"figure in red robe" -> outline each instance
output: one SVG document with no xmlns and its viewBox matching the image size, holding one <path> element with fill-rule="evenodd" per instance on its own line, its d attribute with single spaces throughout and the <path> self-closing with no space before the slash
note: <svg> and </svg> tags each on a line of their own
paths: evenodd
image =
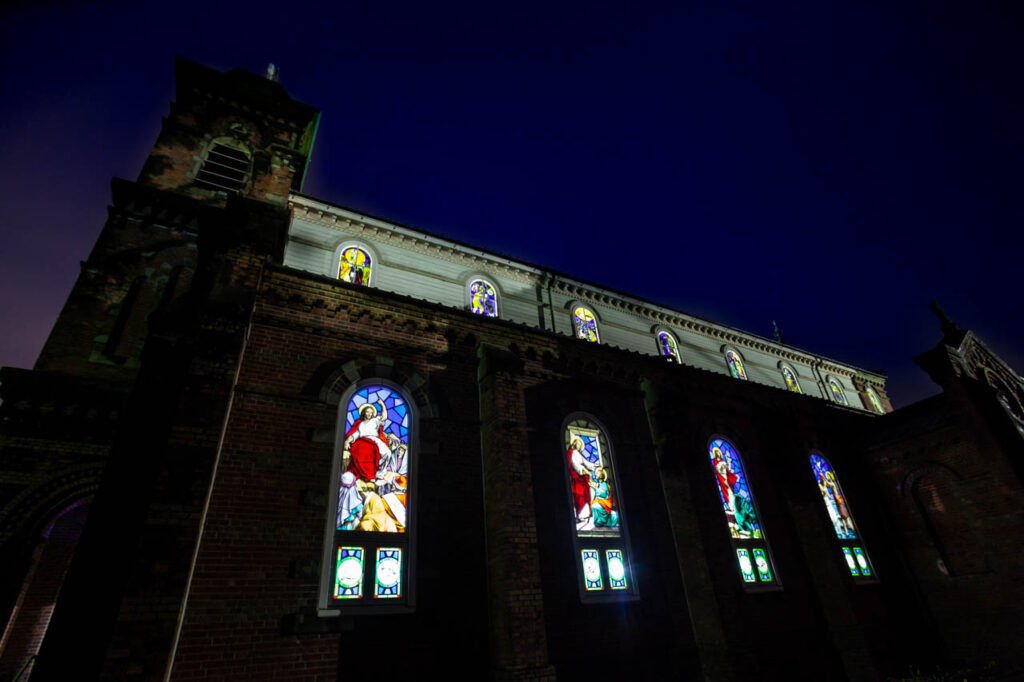
<svg viewBox="0 0 1024 682">
<path fill-rule="evenodd" d="M 591 490 L 589 484 L 588 473 L 594 470 L 594 465 L 587 460 L 583 453 L 583 440 L 577 437 L 572 440 L 567 455 L 570 472 L 570 485 L 575 517 L 578 522 L 589 519 L 591 514 L 590 503 Z"/>
<path fill-rule="evenodd" d="M 352 472 L 358 479 L 371 482 L 377 480 L 377 473 L 388 468 L 394 457 L 389 443 L 395 439 L 384 431 L 383 424 L 387 417 L 387 409 L 380 403 L 380 413 L 373 405 L 367 404 L 361 407 L 359 411 L 360 417 L 346 434 L 343 448 L 349 455 L 347 470 Z"/>
</svg>

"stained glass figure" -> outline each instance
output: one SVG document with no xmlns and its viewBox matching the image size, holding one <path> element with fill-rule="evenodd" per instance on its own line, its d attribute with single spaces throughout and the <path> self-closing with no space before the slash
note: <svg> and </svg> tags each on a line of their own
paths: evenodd
<svg viewBox="0 0 1024 682">
<path fill-rule="evenodd" d="M 832 395 L 835 401 L 843 405 L 848 405 L 847 399 L 843 390 L 836 379 L 829 377 L 828 381 Z"/>
<path fill-rule="evenodd" d="M 839 539 L 856 539 L 857 535 L 853 518 L 839 484 L 829 462 L 818 454 L 811 454 L 810 459 L 814 475 L 836 534 Z"/>
<path fill-rule="evenodd" d="M 781 371 L 786 384 L 789 390 L 796 393 L 802 393 L 799 383 L 793 370 L 788 367 L 782 366 Z"/>
<path fill-rule="evenodd" d="M 375 598 L 397 598 L 401 596 L 401 577 L 402 549 L 394 547 L 381 547 L 377 549 L 375 576 Z"/>
<path fill-rule="evenodd" d="M 586 591 L 598 591 L 603 590 L 603 581 L 599 558 L 599 551 L 592 549 L 585 549 L 581 551 L 585 587 Z"/>
<path fill-rule="evenodd" d="M 395 389 L 381 385 L 369 385 L 356 391 L 347 403 L 336 529 L 399 533 L 406 533 L 409 486 L 408 473 L 411 453 L 409 440 L 411 415 L 407 401 Z"/>
<path fill-rule="evenodd" d="M 341 253 L 340 258 L 338 278 L 349 283 L 364 286 L 370 286 L 372 266 L 372 259 L 366 251 L 358 247 L 352 246 L 344 249 Z"/>
<path fill-rule="evenodd" d="M 736 549 L 740 569 L 744 582 L 751 583 L 756 582 L 754 571 L 749 552 L 747 549 Z"/>
<path fill-rule="evenodd" d="M 619 549 L 610 549 L 606 551 L 606 556 L 610 587 L 613 590 L 623 590 L 628 588 L 627 582 L 625 561 L 623 552 Z"/>
<path fill-rule="evenodd" d="M 362 597 L 363 565 L 364 547 L 338 547 L 336 565 L 334 591 L 334 597 L 340 599 L 357 599 Z"/>
<path fill-rule="evenodd" d="M 715 439 L 710 445 L 709 452 L 716 477 L 723 507 L 728 523 L 731 535 L 735 539 L 763 538 L 762 532 L 740 457 L 731 444 L 723 439 Z"/>
<path fill-rule="evenodd" d="M 869 400 L 876 411 L 881 414 L 885 414 L 885 410 L 881 403 L 879 398 L 873 389 L 869 387 L 867 389 L 867 393 Z"/>
<path fill-rule="evenodd" d="M 481 279 L 475 279 L 470 284 L 470 306 L 473 313 L 490 317 L 498 317 L 497 300 L 497 294 L 495 288 L 488 281 Z"/>
<path fill-rule="evenodd" d="M 587 341 L 596 343 L 600 342 L 597 326 L 597 321 L 595 316 L 592 311 L 584 307 L 576 307 L 573 312 L 573 320 L 576 337 Z"/>
<path fill-rule="evenodd" d="M 747 377 L 742 360 L 736 352 L 728 349 L 725 353 L 728 366 L 731 374 L 734 378 L 747 380 Z"/>
<path fill-rule="evenodd" d="M 574 523 L 578 537 L 620 537 L 619 514 L 614 492 L 614 477 L 611 464 L 607 457 L 603 433 L 599 430 L 575 422 L 567 428 L 567 459 L 569 470 Z"/>
<path fill-rule="evenodd" d="M 669 333 L 661 330 L 658 334 L 659 347 L 663 356 L 670 357 L 676 362 L 680 362 L 680 358 L 677 343 L 674 337 Z"/>
</svg>

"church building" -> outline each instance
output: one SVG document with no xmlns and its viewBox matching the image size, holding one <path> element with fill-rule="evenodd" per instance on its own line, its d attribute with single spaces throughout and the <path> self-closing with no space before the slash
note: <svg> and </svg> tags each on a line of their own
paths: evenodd
<svg viewBox="0 0 1024 682">
<path fill-rule="evenodd" d="M 938 344 L 914 359 L 943 392 L 895 411 L 882 375 L 538 266 L 302 193 L 321 113 L 289 97 L 273 73 L 221 72 L 179 58 L 175 100 L 137 180 L 112 179 L 109 216 L 33 369 L 0 369 L 0 679 L 249 680 L 418 679 L 429 673 L 471 679 L 880 680 L 918 671 L 1024 672 L 1024 381 L 983 343 L 936 308 Z"/>
</svg>

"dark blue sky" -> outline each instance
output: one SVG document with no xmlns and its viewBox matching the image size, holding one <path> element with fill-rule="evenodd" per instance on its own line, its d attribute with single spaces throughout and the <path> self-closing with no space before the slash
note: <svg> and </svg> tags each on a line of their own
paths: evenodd
<svg viewBox="0 0 1024 682">
<path fill-rule="evenodd" d="M 444 10 L 433 4 L 337 3 L 314 9 L 292 4 L 137 3 L 21 4 L 0 11 L 0 166 L 2 246 L 0 253 L 0 365 L 31 366 L 105 219 L 111 175 L 135 179 L 173 96 L 173 56 L 179 54 L 220 69 L 242 67 L 261 72 L 273 61 L 289 94 L 324 111 L 306 193 L 552 268 L 768 337 L 775 318 L 790 344 L 853 364 L 888 371 L 893 402 L 902 406 L 937 391 L 910 358 L 935 344 L 940 334 L 926 303 L 935 297 L 961 325 L 971 328 L 1019 371 L 1024 367 L 1024 321 L 1020 316 L 1024 167 L 1024 14 L 1011 3 L 868 3 L 840 9 L 825 3 L 703 3 L 634 9 L 625 4 L 467 6 Z"/>
</svg>

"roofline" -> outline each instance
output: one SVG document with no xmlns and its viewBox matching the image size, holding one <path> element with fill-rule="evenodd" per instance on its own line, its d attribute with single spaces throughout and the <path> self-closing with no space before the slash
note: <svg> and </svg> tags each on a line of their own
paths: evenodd
<svg viewBox="0 0 1024 682">
<path fill-rule="evenodd" d="M 503 261 L 509 266 L 532 272 L 543 277 L 563 279 L 573 284 L 585 286 L 668 314 L 689 318 L 700 323 L 754 339 L 758 342 L 794 353 L 798 353 L 822 362 L 827 362 L 854 370 L 858 374 L 876 377 L 884 383 L 886 375 L 877 371 L 868 370 L 815 353 L 779 342 L 689 313 L 683 312 L 669 307 L 625 292 L 576 277 L 555 269 L 529 263 L 425 230 L 366 212 L 299 192 L 292 191 L 288 200 L 299 199 L 302 204 L 318 203 L 327 208 L 349 212 L 355 219 L 377 221 L 392 229 L 397 228 L 410 231 L 467 251 L 495 260 Z"/>
</svg>

